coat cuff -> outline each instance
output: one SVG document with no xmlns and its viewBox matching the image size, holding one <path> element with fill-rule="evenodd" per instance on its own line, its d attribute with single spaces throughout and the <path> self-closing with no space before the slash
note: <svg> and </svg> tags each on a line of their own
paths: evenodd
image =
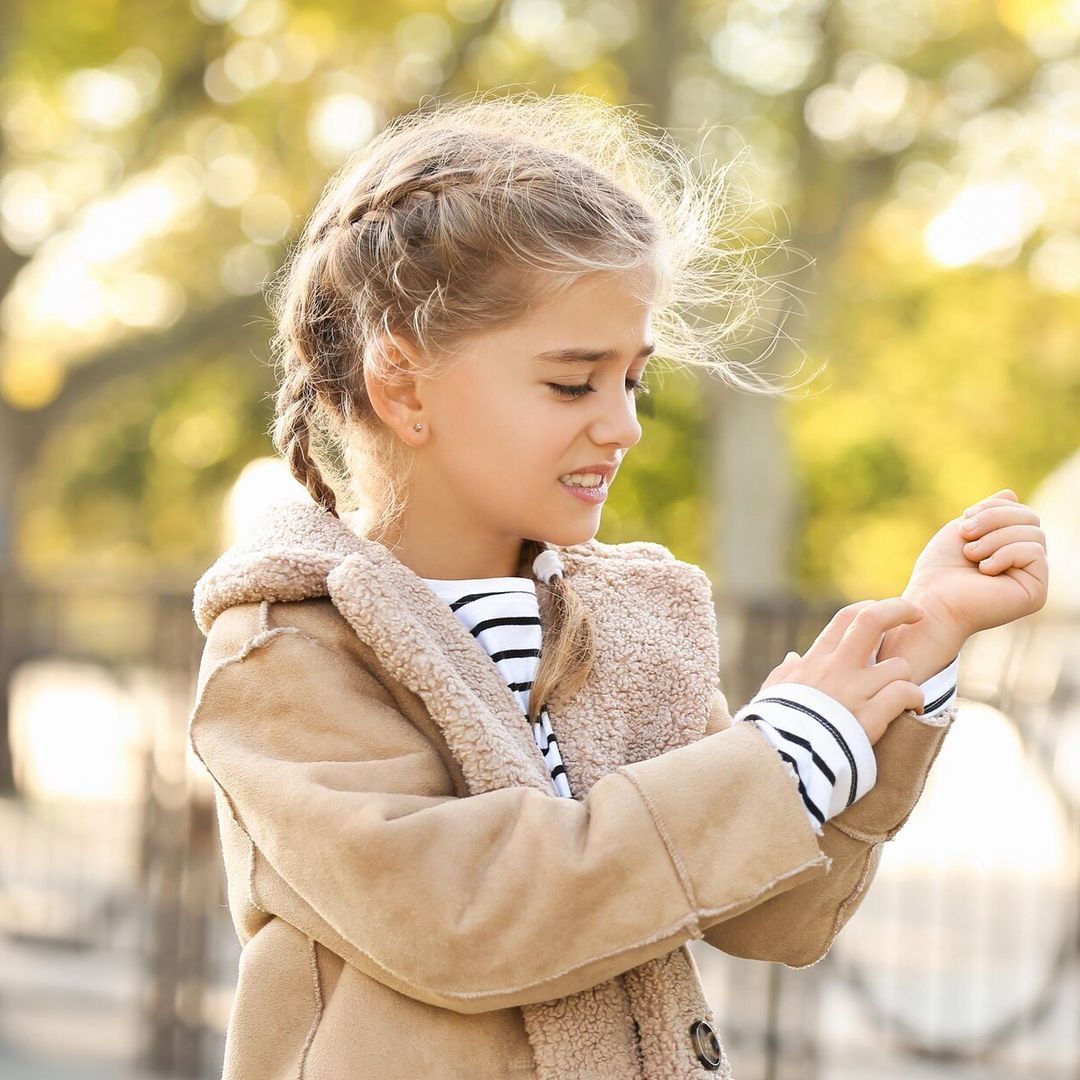
<svg viewBox="0 0 1080 1080">
<path fill-rule="evenodd" d="M 923 791 L 929 771 L 957 715 L 958 705 L 955 699 L 939 714 L 928 718 L 906 710 L 890 723 L 874 747 L 877 759 L 878 778 L 873 790 L 839 815 L 830 823 L 851 837 L 867 842 L 876 843 L 891 839 L 906 822 Z"/>
</svg>

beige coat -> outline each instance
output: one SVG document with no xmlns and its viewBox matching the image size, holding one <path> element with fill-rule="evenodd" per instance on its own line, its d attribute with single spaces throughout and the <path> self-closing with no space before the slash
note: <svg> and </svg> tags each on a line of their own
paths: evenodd
<svg viewBox="0 0 1080 1080">
<path fill-rule="evenodd" d="M 733 723 L 720 685 L 715 613 L 707 574 L 651 541 L 610 545 L 595 541 L 560 549 L 569 579 L 591 611 L 599 633 L 596 668 L 570 705 L 550 712 L 574 798 L 558 798 L 529 724 L 490 658 L 444 603 L 384 547 L 313 506 L 274 506 L 196 583 L 195 621 L 207 637 L 190 725 L 190 744 L 213 778 L 232 917 L 243 948 L 226 1043 L 225 1080 L 575 1080 L 684 1080 L 731 1076 L 727 1056 L 711 1064 L 707 1028 L 690 1037 L 697 1020 L 722 1030 L 709 1009 L 687 941 L 701 939 L 728 953 L 801 967 L 818 961 L 861 901 L 887 840 L 906 822 L 956 710 L 932 723 L 904 711 L 877 744 L 878 778 L 875 788 L 815 834 L 787 766 L 753 724 Z M 541 589 L 541 622 L 550 615 Z"/>
</svg>

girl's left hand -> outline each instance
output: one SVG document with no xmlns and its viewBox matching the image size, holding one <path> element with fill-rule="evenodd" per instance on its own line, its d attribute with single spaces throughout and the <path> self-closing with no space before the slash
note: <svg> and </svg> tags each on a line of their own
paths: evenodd
<svg viewBox="0 0 1080 1080">
<path fill-rule="evenodd" d="M 1003 489 L 969 507 L 962 518 L 953 518 L 934 535 L 918 558 L 903 596 L 933 609 L 954 625 L 961 641 L 973 633 L 1019 619 L 1042 608 L 1047 598 L 1048 572 L 1046 541 L 1037 513 L 1019 501 L 1012 489 Z"/>
</svg>

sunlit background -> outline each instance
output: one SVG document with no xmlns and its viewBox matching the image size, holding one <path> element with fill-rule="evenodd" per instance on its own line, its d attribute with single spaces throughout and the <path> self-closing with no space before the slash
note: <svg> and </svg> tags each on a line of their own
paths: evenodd
<svg viewBox="0 0 1080 1080">
<path fill-rule="evenodd" d="M 715 169 L 737 160 L 732 189 L 749 196 L 746 235 L 774 232 L 788 243 L 761 267 L 786 286 L 731 355 L 774 377 L 822 372 L 804 394 L 783 401 L 738 394 L 689 373 L 663 373 L 639 405 L 644 431 L 606 505 L 600 540 L 654 539 L 706 569 L 715 587 L 728 700 L 745 701 L 789 648 L 803 648 L 842 603 L 899 593 L 926 539 L 975 499 L 1007 486 L 1039 512 L 1051 555 L 1051 596 L 1044 612 L 969 640 L 961 655 L 961 710 L 913 816 L 885 850 L 874 886 L 823 962 L 804 970 L 734 959 L 695 941 L 693 948 L 738 1080 L 1078 1077 L 1080 1069 L 1080 5 L 1073 0 L 390 0 L 377 4 L 268 0 L 12 2 L 0 8 L 0 1078 L 114 1080 L 218 1076 L 239 950 L 226 905 L 209 782 L 185 737 L 201 643 L 191 612 L 192 584 L 268 501 L 309 499 L 269 446 L 273 382 L 265 288 L 330 173 L 395 115 L 424 99 L 493 87 L 580 90 L 635 108 Z"/>
</svg>

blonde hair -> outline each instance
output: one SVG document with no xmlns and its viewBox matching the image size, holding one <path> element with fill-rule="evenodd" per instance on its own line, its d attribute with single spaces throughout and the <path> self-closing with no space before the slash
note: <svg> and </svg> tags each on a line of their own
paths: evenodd
<svg viewBox="0 0 1080 1080">
<path fill-rule="evenodd" d="M 332 175 L 268 293 L 278 328 L 271 345 L 280 370 L 272 442 L 317 503 L 336 516 L 342 494 L 373 513 L 369 535 L 391 532 L 405 510 L 414 450 L 380 420 L 365 392 L 364 368 L 385 380 L 398 374 L 397 348 L 405 348 L 419 377 L 433 377 L 456 359 L 469 336 L 512 323 L 537 302 L 595 271 L 653 270 L 654 367 L 667 362 L 704 367 L 739 389 L 783 394 L 726 351 L 729 340 L 752 323 L 772 283 L 755 271 L 754 257 L 768 246 L 740 240 L 730 219 L 735 200 L 724 169 L 700 172 L 666 134 L 652 135 L 631 111 L 581 93 L 539 95 L 524 91 L 512 94 L 484 93 L 400 115 Z M 531 696 L 533 720 L 543 705 L 573 696 L 594 663 L 593 628 L 587 610 L 570 586 L 557 576 L 547 586 L 551 611 Z M 518 573 L 532 576 L 532 559 L 547 545 L 526 538 Z M 723 319 L 693 320 L 694 309 L 706 304 L 722 308 Z"/>
</svg>

